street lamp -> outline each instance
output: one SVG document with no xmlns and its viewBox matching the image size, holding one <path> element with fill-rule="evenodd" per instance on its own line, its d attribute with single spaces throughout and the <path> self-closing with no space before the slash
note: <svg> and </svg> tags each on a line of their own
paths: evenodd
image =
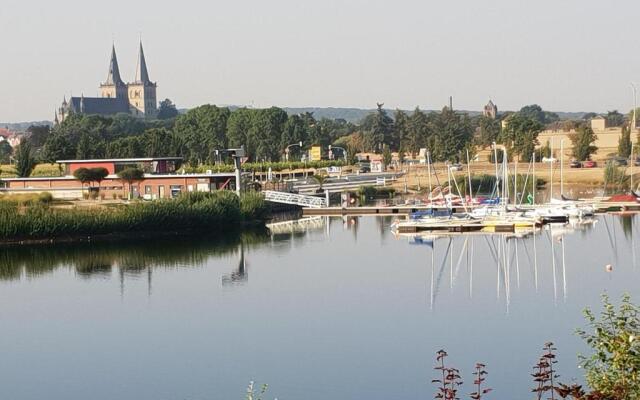
<svg viewBox="0 0 640 400">
<path fill-rule="evenodd" d="M 286 160 L 288 163 L 289 159 L 289 148 L 295 146 L 299 146 L 301 149 L 303 145 L 303 143 L 301 140 L 300 142 L 291 144 L 286 147 L 285 150 L 285 154 Z"/>
</svg>

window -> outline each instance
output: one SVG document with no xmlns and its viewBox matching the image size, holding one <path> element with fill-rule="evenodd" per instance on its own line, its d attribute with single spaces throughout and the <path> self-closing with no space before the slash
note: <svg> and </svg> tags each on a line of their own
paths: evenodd
<svg viewBox="0 0 640 400">
<path fill-rule="evenodd" d="M 150 185 L 145 185 L 145 195 L 151 195 L 152 193 L 152 186 Z"/>
<path fill-rule="evenodd" d="M 171 197 L 174 198 L 179 196 L 183 189 L 183 186 L 181 185 L 171 185 L 170 188 L 171 193 Z"/>
</svg>

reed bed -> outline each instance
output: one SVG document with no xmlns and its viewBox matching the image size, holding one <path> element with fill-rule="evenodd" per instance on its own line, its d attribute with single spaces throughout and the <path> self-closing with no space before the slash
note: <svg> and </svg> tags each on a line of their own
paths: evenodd
<svg viewBox="0 0 640 400">
<path fill-rule="evenodd" d="M 162 200 L 151 202 L 142 202 L 111 209 L 58 209 L 42 205 L 31 205 L 22 206 L 9 202 L 0 202 L 0 240 L 10 241 L 15 240 L 44 239 L 63 237 L 103 235 L 110 234 L 127 234 L 133 232 L 169 232 L 192 231 L 222 232 L 232 226 L 255 221 L 263 221 L 268 214 L 267 204 L 256 194 L 249 194 L 239 199 L 233 192 L 222 191 L 207 193 L 187 193 L 175 200 Z"/>
</svg>

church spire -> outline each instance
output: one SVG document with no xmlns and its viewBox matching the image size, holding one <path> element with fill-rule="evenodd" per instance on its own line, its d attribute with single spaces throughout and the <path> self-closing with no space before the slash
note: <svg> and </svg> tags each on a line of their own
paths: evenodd
<svg viewBox="0 0 640 400">
<path fill-rule="evenodd" d="M 139 48 L 139 53 L 136 70 L 135 77 L 135 83 L 151 84 L 149 77 L 143 48 L 142 41 L 140 41 Z"/>
<path fill-rule="evenodd" d="M 124 86 L 124 83 L 121 78 L 120 75 L 118 63 L 115 49 L 115 45 L 112 45 L 112 51 L 111 58 L 109 66 L 109 71 L 107 79 L 104 85 L 117 86 Z"/>
</svg>

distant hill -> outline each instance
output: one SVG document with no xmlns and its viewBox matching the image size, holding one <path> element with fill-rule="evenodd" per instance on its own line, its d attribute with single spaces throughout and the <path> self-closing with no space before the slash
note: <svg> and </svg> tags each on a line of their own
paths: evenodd
<svg viewBox="0 0 640 400">
<path fill-rule="evenodd" d="M 311 111 L 316 119 L 328 118 L 331 119 L 343 119 L 349 122 L 357 123 L 363 120 L 367 115 L 375 112 L 375 109 L 343 108 L 335 108 L 329 107 L 325 108 L 317 107 L 308 107 L 296 108 L 284 107 L 283 109 L 289 114 L 297 114 Z M 555 112 L 561 120 L 574 120 L 581 119 L 585 112 Z M 459 112 L 466 113 L 470 116 L 477 116 L 481 114 L 482 111 L 455 110 Z M 396 109 L 386 109 L 387 113 L 392 116 Z M 403 110 L 408 113 L 412 113 L 414 110 Z M 425 112 L 432 112 L 437 110 L 422 110 Z"/>
</svg>

